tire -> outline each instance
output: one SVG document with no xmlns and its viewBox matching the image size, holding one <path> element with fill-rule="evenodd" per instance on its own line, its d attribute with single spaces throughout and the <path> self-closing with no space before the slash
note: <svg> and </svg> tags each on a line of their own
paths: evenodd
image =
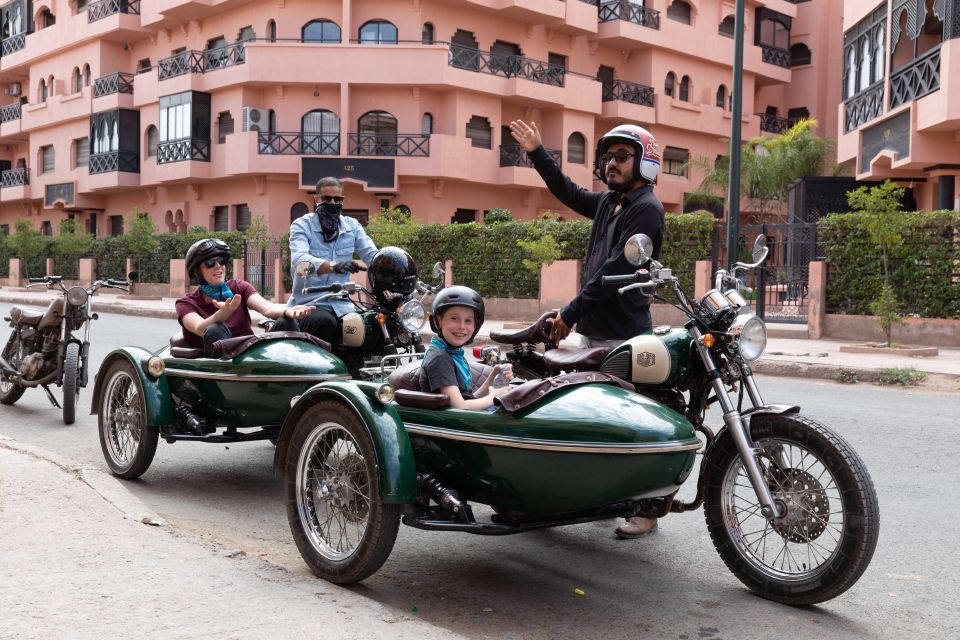
<svg viewBox="0 0 960 640">
<path fill-rule="evenodd" d="M 285 492 L 287 516 L 294 539 L 301 555 L 314 575 L 337 584 L 355 583 L 375 573 L 386 560 L 394 545 L 398 531 L 401 505 L 382 503 L 376 456 L 371 438 L 364 424 L 342 403 L 327 401 L 311 406 L 296 424 L 288 450 L 285 468 Z"/>
<path fill-rule="evenodd" d="M 844 439 L 825 426 L 799 415 L 763 414 L 751 418 L 752 439 L 764 455 L 760 456 L 761 466 L 775 500 L 782 500 L 788 508 L 785 518 L 774 524 L 760 514 L 758 502 L 731 436 L 723 433 L 708 460 L 705 517 L 713 543 L 728 568 L 751 590 L 762 597 L 789 605 L 811 605 L 834 598 L 850 588 L 866 570 L 876 547 L 879 530 L 879 506 L 874 486 L 862 460 Z"/>
<path fill-rule="evenodd" d="M 0 403 L 8 405 L 12 405 L 22 396 L 26 389 L 24 386 L 4 378 L 0 377 Z M 14 334 L 12 333 L 2 352 L 2 357 L 16 369 L 19 369 L 18 341 L 14 339 Z"/>
<path fill-rule="evenodd" d="M 80 361 L 80 345 L 76 343 L 68 343 L 66 349 L 63 376 L 63 398 L 62 411 L 64 424 L 69 425 L 75 422 L 76 413 L 79 397 L 79 390 L 78 386 Z"/>
<path fill-rule="evenodd" d="M 155 455 L 159 437 L 159 428 L 148 424 L 144 401 L 144 395 L 140 379 L 130 363 L 125 360 L 119 360 L 110 365 L 106 375 L 98 413 L 99 439 L 105 459 L 112 473 L 120 478 L 131 479 L 139 477 L 148 469 Z"/>
</svg>

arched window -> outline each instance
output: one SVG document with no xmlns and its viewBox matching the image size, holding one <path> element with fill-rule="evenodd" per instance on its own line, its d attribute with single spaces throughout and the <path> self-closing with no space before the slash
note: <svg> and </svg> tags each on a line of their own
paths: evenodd
<svg viewBox="0 0 960 640">
<path fill-rule="evenodd" d="M 421 131 L 423 135 L 431 135 L 433 132 L 433 117 L 431 113 L 427 112 L 423 114 Z"/>
<path fill-rule="evenodd" d="M 71 76 L 71 87 L 72 93 L 78 93 L 82 91 L 83 85 L 83 81 L 81 72 L 79 68 L 75 67 Z"/>
<path fill-rule="evenodd" d="M 683 0 L 674 0 L 668 8 L 667 11 L 667 17 L 672 20 L 687 24 L 691 24 L 691 6 Z"/>
<path fill-rule="evenodd" d="M 803 43 L 795 43 L 790 48 L 790 66 L 794 67 L 811 64 L 811 52 L 807 45 Z"/>
<path fill-rule="evenodd" d="M 485 117 L 473 115 L 466 126 L 466 135 L 471 141 L 472 147 L 492 149 L 492 131 L 489 120 Z"/>
<path fill-rule="evenodd" d="M 422 44 L 433 44 L 435 40 L 435 31 L 434 26 L 428 22 L 423 24 L 422 29 Z"/>
<path fill-rule="evenodd" d="M 767 17 L 762 20 L 760 27 L 760 38 L 759 44 L 770 46 L 788 51 L 790 44 L 790 30 L 786 23 L 774 18 Z"/>
<path fill-rule="evenodd" d="M 323 19 L 317 19 L 309 22 L 302 27 L 302 38 L 303 42 L 333 43 L 340 43 L 341 39 L 341 31 L 339 25 L 329 20 Z"/>
<path fill-rule="evenodd" d="M 568 137 L 567 146 L 567 159 L 569 163 L 584 165 L 586 164 L 586 141 L 584 136 L 578 132 L 574 132 Z"/>
<path fill-rule="evenodd" d="M 39 15 L 37 20 L 35 21 L 39 29 L 43 29 L 52 26 L 57 22 L 55 16 L 48 8 L 44 8 Z"/>
<path fill-rule="evenodd" d="M 725 36 L 733 38 L 735 34 L 735 20 L 734 16 L 728 16 L 723 19 L 718 28 L 718 33 Z"/>
<path fill-rule="evenodd" d="M 858 91 L 862 91 L 870 86 L 870 73 L 872 65 L 872 55 L 871 44 L 868 40 L 864 40 L 861 49 L 861 56 L 859 72 Z"/>
<path fill-rule="evenodd" d="M 301 122 L 302 142 L 302 153 L 318 155 L 340 155 L 340 121 L 337 114 L 331 111 L 323 109 L 319 109 L 308 112 L 304 115 Z"/>
<path fill-rule="evenodd" d="M 850 47 L 847 52 L 847 63 L 845 71 L 846 75 L 845 82 L 845 97 L 849 98 L 855 95 L 857 91 L 856 86 L 856 52 L 854 47 Z"/>
<path fill-rule="evenodd" d="M 689 76 L 684 76 L 682 77 L 679 88 L 679 96 L 678 96 L 681 101 L 690 101 L 691 83 Z"/>
<path fill-rule="evenodd" d="M 664 94 L 669 97 L 674 97 L 674 92 L 676 77 L 672 71 L 667 74 L 665 81 L 664 90 Z"/>
<path fill-rule="evenodd" d="M 52 97 L 55 93 L 55 80 L 53 75 L 49 75 L 47 79 L 47 86 L 48 96 Z"/>
<path fill-rule="evenodd" d="M 396 155 L 397 139 L 397 119 L 387 111 L 370 111 L 361 116 L 358 120 L 358 147 L 357 152 L 361 155 Z"/>
<path fill-rule="evenodd" d="M 721 84 L 718 88 L 716 94 L 716 106 L 722 109 L 726 109 L 727 99 L 727 90 L 725 86 Z"/>
<path fill-rule="evenodd" d="M 38 101 L 42 103 L 47 101 L 48 94 L 47 84 L 45 79 L 41 78 L 38 84 Z"/>
<path fill-rule="evenodd" d="M 359 40 L 361 44 L 396 44 L 398 40 L 398 34 L 396 26 L 387 20 L 370 20 L 360 27 L 359 34 Z"/>
<path fill-rule="evenodd" d="M 874 45 L 874 82 L 878 81 L 884 78 L 885 74 L 885 58 L 884 54 L 885 48 L 885 34 L 883 24 L 878 29 Z"/>
<path fill-rule="evenodd" d="M 292 205 L 290 211 L 290 219 L 291 223 L 305 214 L 309 213 L 310 209 L 306 204 L 301 202 L 297 202 Z"/>
<path fill-rule="evenodd" d="M 275 20 L 272 19 L 268 21 L 266 29 L 266 37 L 269 42 L 276 42 L 277 38 L 277 29 Z"/>
<path fill-rule="evenodd" d="M 83 82 L 84 86 L 89 86 L 91 79 L 91 70 L 89 64 L 85 64 L 83 70 Z"/>
<path fill-rule="evenodd" d="M 147 128 L 146 137 L 146 141 L 147 157 L 149 158 L 157 156 L 157 150 L 159 139 L 158 129 L 152 125 Z"/>
</svg>

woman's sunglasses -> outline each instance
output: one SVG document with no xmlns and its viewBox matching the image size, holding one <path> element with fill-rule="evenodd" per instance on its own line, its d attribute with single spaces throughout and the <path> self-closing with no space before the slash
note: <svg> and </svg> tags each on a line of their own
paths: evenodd
<svg viewBox="0 0 960 640">
<path fill-rule="evenodd" d="M 344 203 L 345 197 L 341 195 L 320 195 L 316 197 L 318 197 L 321 202 L 328 203 Z"/>
<path fill-rule="evenodd" d="M 208 268 L 212 268 L 217 265 L 221 266 L 225 266 L 227 263 L 227 259 L 223 257 L 216 257 L 205 260 L 203 264 Z"/>
</svg>

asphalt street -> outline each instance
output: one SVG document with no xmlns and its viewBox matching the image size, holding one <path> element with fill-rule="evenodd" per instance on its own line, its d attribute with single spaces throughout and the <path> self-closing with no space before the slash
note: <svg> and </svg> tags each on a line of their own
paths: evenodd
<svg viewBox="0 0 960 640">
<path fill-rule="evenodd" d="M 622 541 L 613 538 L 613 520 L 498 538 L 424 532 L 403 526 L 390 559 L 378 573 L 357 586 L 335 592 L 369 600 L 473 638 L 772 638 L 830 638 L 959 637 L 960 623 L 954 598 L 960 589 L 954 539 L 960 517 L 950 506 L 960 502 L 960 472 L 957 465 L 956 394 L 881 388 L 868 385 L 843 386 L 830 382 L 760 377 L 765 400 L 802 405 L 803 413 L 835 428 L 859 451 L 877 486 L 881 510 L 881 538 L 870 568 L 852 589 L 830 603 L 798 610 L 753 597 L 726 568 L 713 548 L 700 511 L 665 517 L 657 535 L 642 540 Z M 281 481 L 271 475 L 273 447 L 265 442 L 230 445 L 161 442 L 152 468 L 139 480 L 122 484 L 168 520 L 181 537 L 203 540 L 206 548 L 237 549 L 264 557 L 299 580 L 308 573 L 291 539 L 282 500 Z M 96 417 L 89 414 L 90 387 L 82 395 L 78 423 L 66 427 L 41 390 L 29 390 L 15 406 L 0 406 L 0 434 L 107 472 L 98 443 Z M 110 349 L 129 343 L 156 350 L 177 328 L 175 321 L 104 314 L 92 325 L 92 372 Z M 0 314 L 6 315 L 10 305 L 0 304 Z"/>
</svg>

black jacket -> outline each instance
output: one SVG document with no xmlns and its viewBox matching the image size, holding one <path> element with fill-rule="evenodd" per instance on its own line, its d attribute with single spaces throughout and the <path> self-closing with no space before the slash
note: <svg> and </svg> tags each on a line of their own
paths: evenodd
<svg viewBox="0 0 960 640">
<path fill-rule="evenodd" d="M 572 210 L 593 220 L 583 274 L 583 285 L 579 294 L 559 312 L 567 326 L 577 325 L 577 332 L 593 339 L 626 339 L 650 330 L 652 325 L 649 307 L 652 297 L 636 290 L 619 296 L 616 286 L 602 286 L 602 275 L 621 275 L 634 272 L 637 268 L 625 260 L 623 250 L 626 242 L 633 234 L 644 233 L 653 240 L 653 257 L 658 259 L 663 239 L 664 223 L 664 208 L 650 185 L 637 188 L 622 196 L 614 191 L 594 192 L 581 188 L 564 175 L 542 146 L 528 154 L 551 193 Z M 623 205 L 618 213 L 613 213 L 617 202 L 622 197 Z"/>
</svg>

